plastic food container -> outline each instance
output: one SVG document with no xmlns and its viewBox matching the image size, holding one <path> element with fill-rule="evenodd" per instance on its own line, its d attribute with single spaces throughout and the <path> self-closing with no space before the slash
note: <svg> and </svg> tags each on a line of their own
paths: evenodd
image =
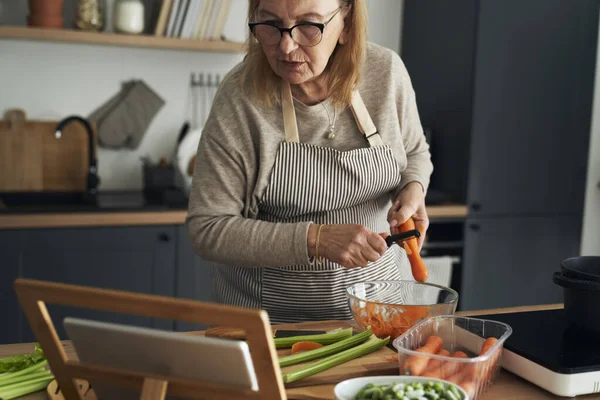
<svg viewBox="0 0 600 400">
<path fill-rule="evenodd" d="M 361 328 L 365 329 L 370 326 L 373 333 L 380 338 L 390 337 L 392 341 L 420 321 L 432 316 L 454 314 L 459 296 L 457 292 L 452 289 L 438 285 L 412 281 L 390 280 L 388 281 L 375 281 L 358 283 L 347 288 L 347 295 L 351 311 L 354 319 Z"/>
<path fill-rule="evenodd" d="M 500 368 L 500 361 L 505 341 L 512 333 L 512 328 L 505 323 L 489 320 L 455 316 L 439 316 L 429 318 L 417 324 L 395 340 L 392 345 L 397 349 L 400 375 L 408 375 L 428 377 L 442 379 L 459 385 L 466 391 L 471 399 L 476 399 L 491 386 Z M 453 355 L 457 352 L 464 352 L 467 358 L 427 354 L 415 351 L 426 344 L 430 336 L 438 336 L 442 341 L 442 349 Z M 485 340 L 491 337 L 498 339 L 494 345 L 483 355 L 478 355 Z"/>
</svg>

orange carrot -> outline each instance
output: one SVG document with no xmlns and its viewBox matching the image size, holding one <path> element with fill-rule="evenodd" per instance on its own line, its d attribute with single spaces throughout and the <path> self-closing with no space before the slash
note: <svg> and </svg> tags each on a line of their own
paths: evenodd
<svg viewBox="0 0 600 400">
<path fill-rule="evenodd" d="M 488 337 L 484 342 L 480 350 L 479 355 L 483 355 L 486 353 L 497 343 L 498 339 L 494 337 Z"/>
<path fill-rule="evenodd" d="M 443 379 L 447 379 L 460 372 L 463 363 L 457 362 L 447 361 L 443 367 Z M 458 358 L 468 358 L 467 354 L 461 351 L 456 351 L 451 357 Z"/>
<path fill-rule="evenodd" d="M 473 398 L 475 397 L 476 387 L 473 381 L 471 380 L 465 380 L 458 385 L 468 394 L 469 398 Z"/>
<path fill-rule="evenodd" d="M 433 378 L 442 379 L 442 364 L 445 362 L 437 359 L 433 359 L 428 362 L 425 372 L 420 376 Z M 437 355 L 446 356 L 450 356 L 451 354 L 450 352 L 444 349 L 440 349 L 436 354 Z"/>
<path fill-rule="evenodd" d="M 324 346 L 321 344 L 316 342 L 308 341 L 301 341 L 293 344 L 291 350 L 291 354 L 294 354 L 306 351 L 313 350 Z"/>
<path fill-rule="evenodd" d="M 413 238 L 402 243 L 405 249 L 410 263 L 413 276 L 416 281 L 421 282 L 427 281 L 428 275 L 428 270 L 420 255 L 417 239 Z M 415 228 L 414 219 L 410 218 L 407 221 L 400 225 L 399 229 L 400 233 L 416 229 Z"/>
<path fill-rule="evenodd" d="M 423 355 L 411 355 L 407 360 L 404 366 L 405 370 L 409 371 L 411 375 L 419 376 L 423 373 L 427 366 L 429 359 L 430 358 Z M 425 345 L 415 350 L 420 353 L 427 354 L 436 354 L 441 348 L 443 343 L 441 337 L 432 335 L 427 340 Z"/>
</svg>

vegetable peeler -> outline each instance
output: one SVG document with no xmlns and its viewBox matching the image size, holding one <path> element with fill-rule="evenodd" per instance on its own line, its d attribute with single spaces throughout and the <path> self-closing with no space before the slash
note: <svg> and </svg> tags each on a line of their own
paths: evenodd
<svg viewBox="0 0 600 400">
<path fill-rule="evenodd" d="M 419 238 L 421 235 L 419 230 L 415 229 L 414 230 L 410 230 L 402 233 L 389 236 L 385 238 L 386 244 L 387 242 L 388 247 L 391 247 L 393 243 L 403 242 L 409 239 L 415 238 Z"/>
</svg>

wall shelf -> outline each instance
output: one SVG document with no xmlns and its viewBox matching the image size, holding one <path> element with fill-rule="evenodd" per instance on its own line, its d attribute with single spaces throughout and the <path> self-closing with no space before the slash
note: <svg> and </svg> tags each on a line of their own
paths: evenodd
<svg viewBox="0 0 600 400">
<path fill-rule="evenodd" d="M 0 26 L 0 39 L 35 40 L 69 43 L 73 43 L 118 46 L 163 49 L 238 53 L 244 51 L 244 43 L 208 40 L 197 40 L 162 37 L 147 35 L 131 35 L 111 33 L 86 32 L 68 29 L 56 29 L 36 28 L 24 26 Z"/>
</svg>

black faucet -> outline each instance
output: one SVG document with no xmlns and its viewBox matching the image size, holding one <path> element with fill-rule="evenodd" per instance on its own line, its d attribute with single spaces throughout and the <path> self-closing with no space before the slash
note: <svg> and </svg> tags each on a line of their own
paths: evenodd
<svg viewBox="0 0 600 400">
<path fill-rule="evenodd" d="M 97 188 L 100 182 L 100 179 L 97 174 L 97 161 L 95 155 L 95 144 L 93 130 L 89 122 L 84 118 L 77 116 L 69 116 L 58 123 L 56 128 L 55 137 L 59 140 L 62 136 L 62 131 L 66 125 L 73 121 L 77 121 L 84 125 L 88 135 L 88 143 L 89 163 L 87 181 L 87 187 L 86 194 L 89 201 L 95 202 L 97 193 Z"/>
</svg>

